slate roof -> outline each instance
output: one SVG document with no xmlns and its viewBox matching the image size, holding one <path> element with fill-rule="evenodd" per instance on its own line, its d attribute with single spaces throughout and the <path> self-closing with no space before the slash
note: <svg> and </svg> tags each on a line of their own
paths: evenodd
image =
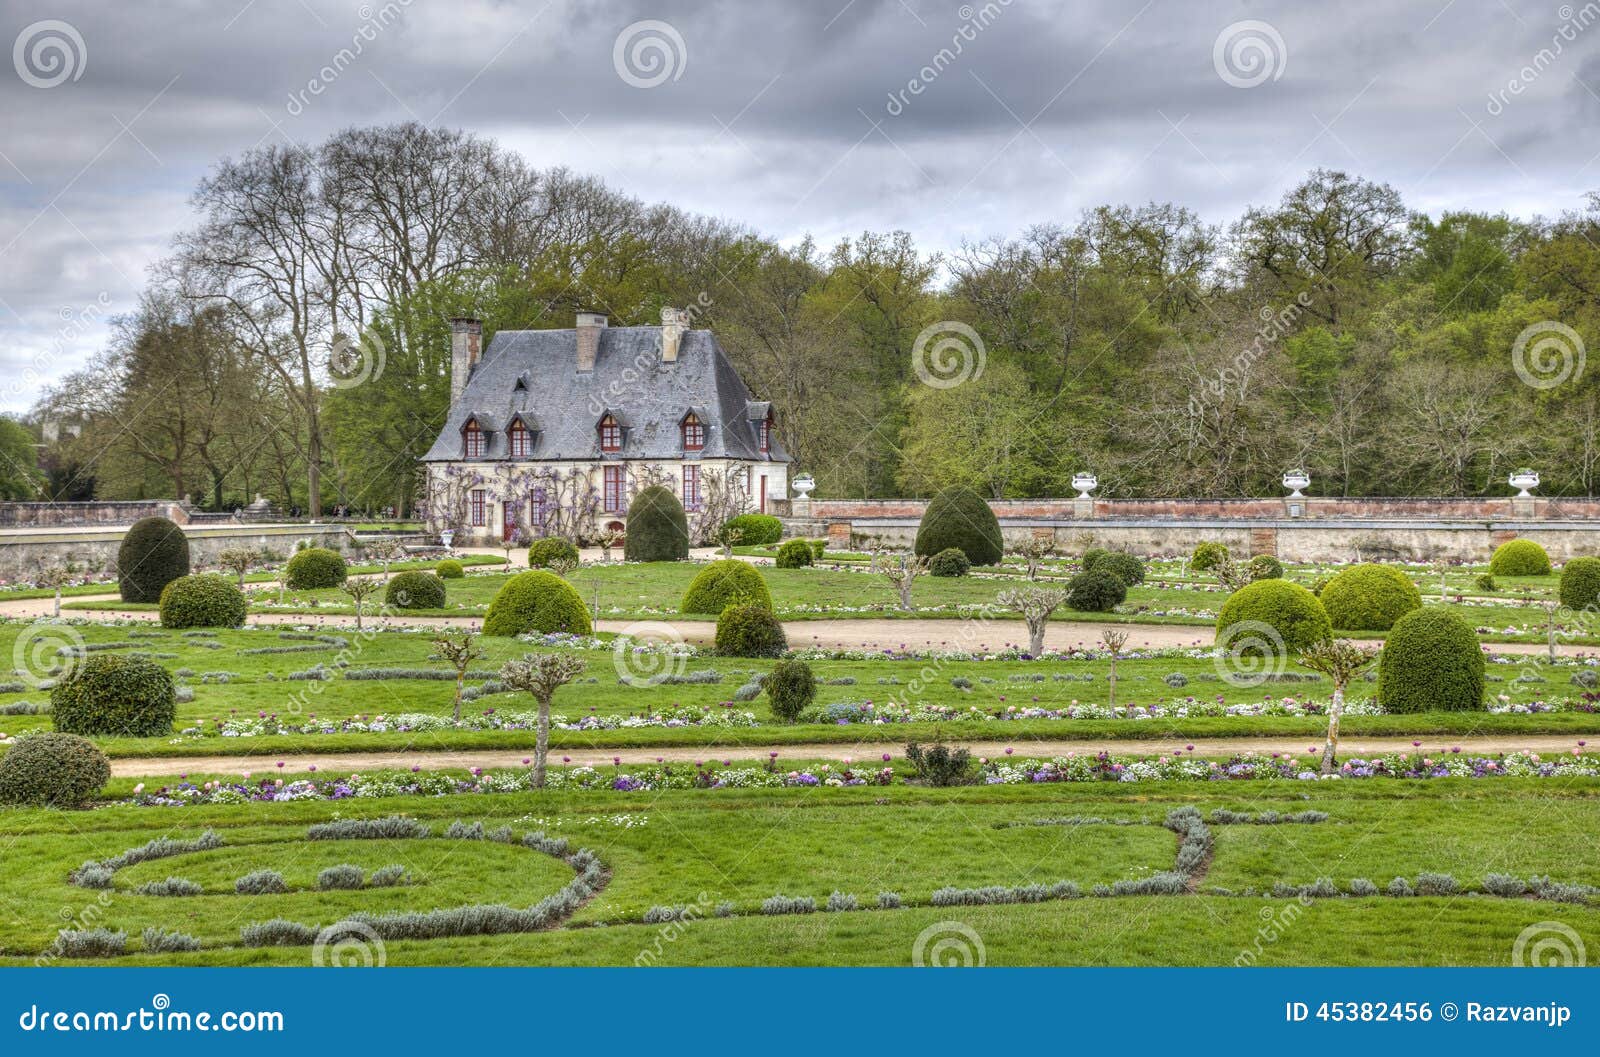
<svg viewBox="0 0 1600 1057">
<path fill-rule="evenodd" d="M 710 330 L 689 330 L 682 335 L 677 361 L 665 364 L 661 358 L 661 326 L 601 328 L 594 371 L 578 372 L 575 329 L 499 331 L 471 373 L 460 400 L 454 405 L 438 438 L 423 459 L 432 462 L 463 460 L 462 429 L 473 417 L 486 432 L 485 460 L 508 460 L 506 428 L 517 413 L 535 434 L 532 456 L 517 461 L 719 458 L 780 462 L 790 461 L 773 430 L 768 454 L 759 451 L 759 424 L 771 404 L 755 401 Z M 707 428 L 704 450 L 684 453 L 679 423 L 691 409 Z M 596 424 L 609 411 L 624 429 L 620 452 L 601 452 Z"/>
</svg>

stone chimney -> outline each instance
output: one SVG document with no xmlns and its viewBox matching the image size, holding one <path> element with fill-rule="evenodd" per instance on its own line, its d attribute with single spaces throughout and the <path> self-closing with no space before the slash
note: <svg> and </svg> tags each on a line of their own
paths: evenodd
<svg viewBox="0 0 1600 1057">
<path fill-rule="evenodd" d="M 690 315 L 687 309 L 679 309 L 665 306 L 661 311 L 662 333 L 662 361 L 670 364 L 677 360 L 683 336 L 687 332 L 690 321 Z"/>
<path fill-rule="evenodd" d="M 454 406 L 461 398 L 472 370 L 480 359 L 482 350 L 482 324 L 480 320 L 468 317 L 454 317 L 449 320 L 451 336 L 451 402 Z"/>
<path fill-rule="evenodd" d="M 607 327 L 607 317 L 602 314 L 581 312 L 576 315 L 577 370 L 581 372 L 591 372 L 595 365 L 600 337 L 600 331 Z"/>
</svg>

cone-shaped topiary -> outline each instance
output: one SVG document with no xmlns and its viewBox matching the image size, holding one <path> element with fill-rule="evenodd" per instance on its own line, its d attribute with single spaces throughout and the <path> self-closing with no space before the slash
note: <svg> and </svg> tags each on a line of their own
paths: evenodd
<svg viewBox="0 0 1600 1057">
<path fill-rule="evenodd" d="M 446 588 L 442 578 L 430 573 L 418 571 L 405 571 L 391 578 L 385 588 L 385 604 L 401 609 L 436 609 L 444 607 L 446 600 Z"/>
<path fill-rule="evenodd" d="M 170 735 L 175 714 L 175 689 L 170 675 L 160 664 L 139 656 L 96 653 L 81 660 L 56 684 L 51 693 L 52 717 L 56 730 L 72 734 L 140 737 Z"/>
<path fill-rule="evenodd" d="M 726 608 L 718 618 L 715 637 L 715 648 L 722 656 L 760 658 L 781 656 L 788 648 L 785 634 L 781 624 L 768 608 L 756 605 L 737 605 Z"/>
<path fill-rule="evenodd" d="M 110 776 L 110 767 L 106 757 L 91 741 L 77 735 L 55 732 L 39 732 L 19 737 L 0 760 L 0 803 L 19 805 L 40 805 L 66 809 L 81 808 L 106 785 Z"/>
<path fill-rule="evenodd" d="M 124 602 L 147 603 L 159 602 L 161 593 L 168 584 L 191 571 L 189 542 L 180 527 L 167 518 L 158 516 L 143 519 L 133 524 L 123 538 L 117 554 L 117 570 L 121 597 Z"/>
<path fill-rule="evenodd" d="M 160 596 L 160 621 L 163 627 L 176 629 L 189 628 L 235 628 L 244 623 L 248 608 L 247 600 L 230 578 L 216 574 L 201 574 L 181 577 L 167 585 Z"/>
<path fill-rule="evenodd" d="M 1297 652 L 1331 637 L 1331 626 L 1328 615 L 1321 602 L 1307 589 L 1289 581 L 1278 579 L 1264 579 L 1247 584 L 1229 596 L 1221 608 L 1217 622 L 1217 640 L 1220 645 L 1232 640 L 1242 627 L 1259 624 L 1270 628 L 1283 643 L 1285 651 Z"/>
<path fill-rule="evenodd" d="M 770 592 L 759 571 L 749 563 L 736 559 L 722 559 L 710 563 L 696 575 L 684 595 L 679 611 L 686 614 L 720 614 L 731 605 L 758 605 L 770 610 L 772 605 Z"/>
<path fill-rule="evenodd" d="M 536 570 L 518 574 L 505 583 L 490 604 L 483 626 L 484 635 L 513 636 L 536 631 L 542 633 L 566 632 L 577 635 L 589 635 L 592 629 L 589 614 L 576 590 L 566 580 L 549 572 Z"/>
<path fill-rule="evenodd" d="M 1543 547 L 1534 541 L 1526 539 L 1514 539 L 1502 544 L 1493 552 L 1490 563 L 1490 574 L 1497 576 L 1534 576 L 1551 574 L 1552 568 L 1548 555 Z"/>
<path fill-rule="evenodd" d="M 1422 606 L 1421 593 L 1408 576 L 1394 567 L 1366 562 L 1346 568 L 1330 579 L 1321 589 L 1319 596 L 1333 627 L 1341 630 L 1388 631 L 1401 616 Z"/>
<path fill-rule="evenodd" d="M 986 502 L 972 489 L 962 486 L 953 486 L 937 493 L 929 503 L 920 522 L 915 539 L 914 553 L 918 556 L 931 558 L 947 548 L 956 548 L 963 552 L 972 565 L 999 565 L 1003 554 L 1003 539 L 997 519 Z"/>
<path fill-rule="evenodd" d="M 1580 557 L 1569 560 L 1562 569 L 1559 586 L 1559 598 L 1561 605 L 1580 612 L 1600 605 L 1600 558 Z"/>
<path fill-rule="evenodd" d="M 528 550 L 528 564 L 531 569 L 546 568 L 558 561 L 571 563 L 576 566 L 580 559 L 579 549 L 571 540 L 558 536 L 541 538 L 533 541 Z"/>
<path fill-rule="evenodd" d="M 626 517 L 624 556 L 626 560 L 642 562 L 687 560 L 689 547 L 689 536 L 686 513 L 677 497 L 666 487 L 658 485 L 641 489 L 630 503 Z"/>
<path fill-rule="evenodd" d="M 338 552 L 327 548 L 309 547 L 293 553 L 286 566 L 286 586 L 292 590 L 306 590 L 339 587 L 347 577 L 347 566 L 344 558 Z"/>
<path fill-rule="evenodd" d="M 1387 637 L 1379 658 L 1378 683 L 1379 702 L 1387 713 L 1410 713 L 1439 710 L 1449 711 L 1482 709 L 1485 685 L 1485 658 L 1472 626 L 1455 613 L 1439 608 L 1420 608 L 1400 617 Z"/>
</svg>

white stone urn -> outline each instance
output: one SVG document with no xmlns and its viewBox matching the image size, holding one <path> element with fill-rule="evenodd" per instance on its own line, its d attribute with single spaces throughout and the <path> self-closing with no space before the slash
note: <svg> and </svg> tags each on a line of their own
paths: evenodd
<svg viewBox="0 0 1600 1057">
<path fill-rule="evenodd" d="M 440 539 L 442 544 L 446 550 L 451 550 L 453 539 L 455 534 L 453 529 L 447 529 L 440 532 Z"/>
<path fill-rule="evenodd" d="M 1309 474 L 1302 470 L 1294 469 L 1285 473 L 1282 478 L 1282 483 L 1284 487 L 1291 490 L 1290 498 L 1304 498 L 1302 490 L 1310 486 L 1311 480 Z"/>
<path fill-rule="evenodd" d="M 1538 486 L 1540 482 L 1540 476 L 1537 472 L 1530 469 L 1520 469 L 1508 475 L 1508 482 L 1510 486 L 1519 489 L 1518 498 L 1531 498 L 1529 490 Z"/>
<path fill-rule="evenodd" d="M 792 488 L 801 500 L 806 500 L 815 487 L 815 481 L 813 476 L 809 474 L 803 474 L 792 480 Z"/>
<path fill-rule="evenodd" d="M 1078 499 L 1091 499 L 1091 494 L 1098 486 L 1098 477 L 1092 473 L 1082 472 L 1073 474 L 1071 482 L 1072 487 L 1078 491 Z"/>
</svg>

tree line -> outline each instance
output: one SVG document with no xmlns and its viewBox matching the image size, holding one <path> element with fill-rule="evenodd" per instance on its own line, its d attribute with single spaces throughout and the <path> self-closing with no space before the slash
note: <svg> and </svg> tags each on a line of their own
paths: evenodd
<svg viewBox="0 0 1600 1057">
<path fill-rule="evenodd" d="M 695 326 L 712 328 L 753 389 L 776 404 L 781 440 L 824 497 L 922 495 L 959 483 L 994 497 L 1064 495 L 1074 471 L 1096 472 L 1104 496 L 1276 495 L 1285 469 L 1307 469 L 1318 495 L 1501 495 L 1506 473 L 1525 464 L 1542 471 L 1544 493 L 1593 495 L 1600 484 L 1600 388 L 1582 361 L 1600 315 L 1600 193 L 1551 218 L 1411 210 L 1391 186 L 1343 172 L 1316 169 L 1282 196 L 1219 226 L 1180 204 L 1108 205 L 939 253 L 920 248 L 906 231 L 868 232 L 823 248 L 808 237 L 786 245 L 734 221 L 643 202 L 566 168 L 541 169 L 480 135 L 405 124 L 342 131 L 319 145 L 267 145 L 221 161 L 193 192 L 196 221 L 153 269 L 140 302 L 88 364 L 48 389 L 21 423 L 45 443 L 38 470 L 10 458 L 0 490 L 52 499 L 180 497 L 227 510 L 263 493 L 281 507 L 409 510 L 419 498 L 418 462 L 447 416 L 450 316 L 483 318 L 486 343 L 499 328 L 571 327 L 575 311 L 602 311 L 617 325 L 658 323 L 662 306 L 692 306 Z"/>
</svg>

